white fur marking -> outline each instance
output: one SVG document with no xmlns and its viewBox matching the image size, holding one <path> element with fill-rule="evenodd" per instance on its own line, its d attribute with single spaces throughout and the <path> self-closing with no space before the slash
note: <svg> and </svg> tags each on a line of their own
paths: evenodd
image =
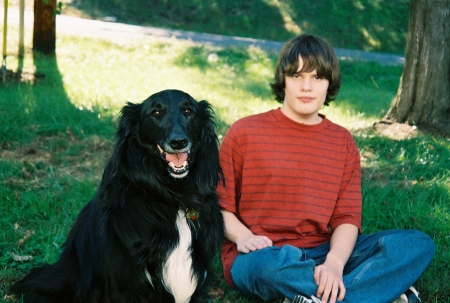
<svg viewBox="0 0 450 303">
<path fill-rule="evenodd" d="M 178 244 L 169 256 L 164 267 L 163 278 L 166 289 L 173 294 L 176 303 L 188 303 L 197 286 L 197 279 L 193 276 L 192 267 L 191 249 L 192 237 L 184 211 L 179 210 L 177 215 L 176 224 L 179 234 L 179 242 Z"/>
<path fill-rule="evenodd" d="M 152 287 L 154 288 L 153 281 L 152 283 L 152 278 L 150 274 L 146 268 L 145 270 L 145 274 Z"/>
</svg>

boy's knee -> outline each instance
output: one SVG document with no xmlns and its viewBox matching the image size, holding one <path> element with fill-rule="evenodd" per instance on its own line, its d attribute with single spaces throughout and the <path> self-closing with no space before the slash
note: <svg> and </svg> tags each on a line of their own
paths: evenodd
<svg viewBox="0 0 450 303">
<path fill-rule="evenodd" d="M 392 239 L 392 243 L 396 249 L 402 249 L 407 250 L 416 254 L 425 261 L 425 259 L 432 259 L 434 255 L 435 251 L 435 245 L 433 241 L 429 235 L 421 231 L 417 230 L 410 229 L 408 230 L 399 230 L 394 233 L 394 238 Z"/>
<path fill-rule="evenodd" d="M 416 247 L 415 248 L 423 252 L 424 256 L 425 257 L 429 257 L 430 259 L 434 256 L 435 252 L 435 246 L 434 242 L 431 237 L 427 234 L 423 232 L 415 230 L 413 233 L 414 241 Z"/>
<path fill-rule="evenodd" d="M 286 245 L 282 247 L 275 250 L 276 253 L 273 254 L 271 258 L 261 258 L 260 263 L 254 263 L 251 269 L 252 275 L 260 281 L 267 282 L 276 280 L 279 276 L 284 274 L 285 269 L 290 269 L 299 263 L 302 255 L 301 250 L 293 246 L 289 245 Z"/>
</svg>

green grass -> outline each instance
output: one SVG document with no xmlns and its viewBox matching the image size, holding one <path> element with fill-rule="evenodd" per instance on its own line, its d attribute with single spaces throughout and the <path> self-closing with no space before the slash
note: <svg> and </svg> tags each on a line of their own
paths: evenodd
<svg viewBox="0 0 450 303">
<path fill-rule="evenodd" d="M 145 39 L 112 41 L 96 40 L 60 35 L 57 42 L 57 58 L 41 56 L 33 57 L 28 49 L 24 62 L 20 64 L 12 53 L 8 58 L 9 69 L 23 64 L 25 71 L 34 71 L 45 74 L 45 78 L 34 84 L 10 84 L 0 89 L 0 221 L 0 297 L 4 297 L 7 286 L 39 263 L 55 261 L 72 223 L 82 206 L 92 198 L 98 186 L 104 166 L 113 148 L 113 136 L 119 111 L 126 101 L 139 102 L 158 91 L 170 88 L 182 89 L 199 99 L 206 99 L 212 103 L 217 116 L 219 135 L 223 136 L 231 124 L 240 117 L 278 107 L 269 89 L 277 54 L 254 49 L 218 48 L 200 47 L 182 41 L 160 42 Z M 337 100 L 323 111 L 330 119 L 351 129 L 361 151 L 363 170 L 363 228 L 366 233 L 392 228 L 414 228 L 426 231 L 435 241 L 438 250 L 435 259 L 418 283 L 418 287 L 426 303 L 449 303 L 450 233 L 449 211 L 450 189 L 450 143 L 448 139 L 421 134 L 416 138 L 393 140 L 382 136 L 372 130 L 371 125 L 382 117 L 396 93 L 402 68 L 397 66 L 381 66 L 375 62 L 341 62 L 344 82 Z M 215 286 L 225 291 L 221 298 L 211 298 L 209 302 L 257 302 L 240 295 L 227 286 L 222 278 L 220 261 L 216 258 L 214 266 L 219 279 Z M 15 261 L 11 254 L 34 257 L 30 262 Z M 12 33 L 8 49 L 14 49 L 17 43 Z M 211 54 L 217 55 L 217 60 L 208 60 Z"/>
<path fill-rule="evenodd" d="M 308 1 L 280 0 L 254 0 L 250 1 L 232 0 L 193 0 L 189 1 L 179 0 L 153 1 L 145 0 L 128 1 L 114 0 L 98 0 L 94 1 L 80 0 L 65 0 L 66 5 L 62 12 L 71 13 L 76 9 L 84 15 L 94 18 L 102 18 L 108 16 L 116 16 L 119 22 L 124 22 L 168 28 L 271 40 L 284 42 L 296 35 L 302 33 L 308 33 L 322 36 L 331 42 L 335 47 L 403 54 L 405 49 L 409 12 L 409 0 L 393 0 L 389 1 L 371 0 L 343 0 L 339 1 L 327 0 Z"/>
</svg>

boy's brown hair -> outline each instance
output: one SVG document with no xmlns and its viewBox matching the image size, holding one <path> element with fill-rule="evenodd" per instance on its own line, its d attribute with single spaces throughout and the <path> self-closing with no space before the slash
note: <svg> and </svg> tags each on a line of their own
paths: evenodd
<svg viewBox="0 0 450 303">
<path fill-rule="evenodd" d="M 334 100 L 340 88 L 341 82 L 339 62 L 335 52 L 331 45 L 323 39 L 312 35 L 301 35 L 292 39 L 285 44 L 282 49 L 279 56 L 275 72 L 275 82 L 271 84 L 272 91 L 275 95 L 275 99 L 279 102 L 283 104 L 285 96 L 285 76 L 291 76 L 300 72 L 311 72 L 316 68 L 318 77 L 323 77 L 329 81 L 329 85 L 326 99 L 324 104 L 328 105 L 330 101 Z M 299 56 L 302 58 L 303 62 L 302 70 L 298 72 Z"/>
</svg>

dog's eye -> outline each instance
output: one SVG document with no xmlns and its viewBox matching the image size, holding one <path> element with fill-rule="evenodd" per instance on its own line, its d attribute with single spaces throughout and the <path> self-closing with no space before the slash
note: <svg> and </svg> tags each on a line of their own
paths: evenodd
<svg viewBox="0 0 450 303">
<path fill-rule="evenodd" d="M 159 110 L 154 110 L 153 112 L 152 110 L 152 114 L 154 117 L 158 117 L 162 116 L 162 112 Z"/>
<path fill-rule="evenodd" d="M 187 108 L 183 110 L 183 114 L 187 116 L 188 116 L 192 114 L 192 110 L 188 108 Z"/>
</svg>

